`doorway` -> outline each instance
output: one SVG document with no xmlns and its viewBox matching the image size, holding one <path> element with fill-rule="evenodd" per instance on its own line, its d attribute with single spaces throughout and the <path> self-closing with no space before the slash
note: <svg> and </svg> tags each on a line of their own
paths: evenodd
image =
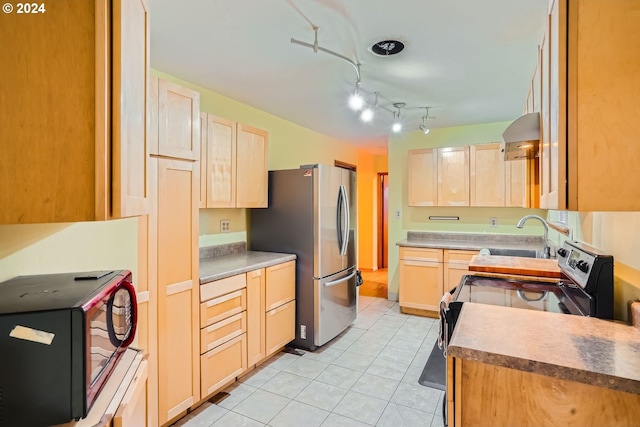
<svg viewBox="0 0 640 427">
<path fill-rule="evenodd" d="M 388 173 L 378 173 L 377 180 L 377 208 L 375 213 L 373 213 L 376 217 L 377 239 L 375 243 L 377 246 L 377 268 L 375 271 L 367 270 L 362 270 L 363 283 L 359 288 L 359 295 L 382 298 L 388 298 L 388 248 L 387 250 L 388 238 Z"/>
</svg>

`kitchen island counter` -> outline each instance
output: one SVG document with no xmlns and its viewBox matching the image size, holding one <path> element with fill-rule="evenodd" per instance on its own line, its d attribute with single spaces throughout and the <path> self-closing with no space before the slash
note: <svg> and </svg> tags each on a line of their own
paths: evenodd
<svg viewBox="0 0 640 427">
<path fill-rule="evenodd" d="M 602 319 L 482 304 L 464 303 L 448 348 L 448 356 L 516 370 L 529 372 L 564 380 L 640 395 L 640 330 L 631 326 Z"/>
</svg>

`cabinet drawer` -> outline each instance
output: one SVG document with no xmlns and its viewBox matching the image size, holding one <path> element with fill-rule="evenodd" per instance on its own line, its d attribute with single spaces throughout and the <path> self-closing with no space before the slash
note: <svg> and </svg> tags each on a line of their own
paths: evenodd
<svg viewBox="0 0 640 427">
<path fill-rule="evenodd" d="M 267 356 L 273 353 L 291 341 L 295 338 L 295 300 L 265 313 L 266 319 L 266 352 Z"/>
<path fill-rule="evenodd" d="M 425 248 L 400 247 L 400 259 L 405 260 L 425 261 L 436 262 L 443 262 L 443 249 Z"/>
<path fill-rule="evenodd" d="M 246 334 L 241 335 L 209 351 L 201 356 L 201 397 L 204 398 L 213 393 L 246 370 Z"/>
<path fill-rule="evenodd" d="M 269 267 L 266 270 L 265 308 L 265 312 L 270 310 L 295 299 L 295 261 L 291 261 L 284 263 Z"/>
<path fill-rule="evenodd" d="M 200 301 L 203 302 L 246 287 L 246 273 L 237 275 L 207 283 L 200 286 Z"/>
<path fill-rule="evenodd" d="M 213 324 L 218 321 L 222 320 L 246 310 L 246 289 L 241 289 L 200 304 L 200 327 L 203 328 Z"/>
<path fill-rule="evenodd" d="M 458 250 L 444 250 L 444 262 L 452 264 L 457 264 L 468 265 L 470 261 L 473 256 L 478 254 L 480 251 Z"/>
<path fill-rule="evenodd" d="M 246 332 L 246 312 L 242 312 L 226 319 L 215 323 L 205 328 L 201 329 L 201 335 L 200 339 L 201 347 L 201 354 L 202 354 L 218 346 L 231 339 L 241 335 Z"/>
</svg>

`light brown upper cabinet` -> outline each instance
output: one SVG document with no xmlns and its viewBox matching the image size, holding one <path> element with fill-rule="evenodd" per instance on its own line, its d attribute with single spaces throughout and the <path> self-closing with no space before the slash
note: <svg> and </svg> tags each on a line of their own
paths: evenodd
<svg viewBox="0 0 640 427">
<path fill-rule="evenodd" d="M 438 148 L 438 206 L 469 206 L 470 193 L 469 184 L 469 146 L 462 146 L 460 147 L 452 147 Z"/>
<path fill-rule="evenodd" d="M 422 148 L 424 149 L 410 150 L 407 154 L 408 165 L 407 172 L 407 193 L 409 206 L 438 206 L 438 150 L 435 148 Z"/>
<path fill-rule="evenodd" d="M 529 159 L 521 159 L 517 160 L 505 161 L 505 201 L 504 206 L 509 207 L 531 207 L 531 181 L 530 173 L 534 163 Z"/>
<path fill-rule="evenodd" d="M 207 168 L 200 185 L 206 189 L 199 207 L 214 208 L 240 208 L 267 207 L 268 183 L 267 161 L 268 157 L 268 132 L 241 124 L 206 113 L 202 113 L 201 121 L 206 121 L 207 130 L 206 137 L 206 157 L 201 160 L 201 168 Z"/>
<path fill-rule="evenodd" d="M 199 142 L 200 138 L 199 121 L 199 93 L 163 79 L 159 79 L 158 92 L 159 107 L 158 114 L 159 129 L 158 134 L 158 153 L 152 153 L 163 156 L 183 159 L 196 160 L 200 159 Z"/>
<path fill-rule="evenodd" d="M 505 206 L 505 170 L 506 168 L 500 143 L 486 144 L 474 145 L 470 147 L 470 206 Z"/>
<path fill-rule="evenodd" d="M 437 164 L 437 149 L 416 149 L 408 151 L 408 206 L 437 206 L 438 173 Z"/>
<path fill-rule="evenodd" d="M 638 52 L 640 36 L 640 3 L 635 0 L 587 1 L 554 0 L 551 5 L 548 25 L 541 51 L 542 90 L 542 112 L 548 107 L 548 114 L 542 116 L 543 139 L 549 137 L 543 148 L 540 170 L 541 178 L 540 207 L 586 211 L 640 211 L 640 168 L 640 150 L 638 146 L 640 131 L 637 119 L 640 115 L 640 55 L 633 53 Z M 546 71 L 549 78 L 543 78 Z"/>
<path fill-rule="evenodd" d="M 500 142 L 461 147 L 447 148 L 412 149 L 408 151 L 408 189 L 407 193 L 409 206 L 443 206 L 530 207 L 530 198 L 532 162 L 526 160 L 504 161 Z"/>
<path fill-rule="evenodd" d="M 268 167 L 267 163 L 268 145 L 269 137 L 266 131 L 238 123 L 237 132 L 236 182 L 236 207 L 256 208 L 268 206 L 267 193 L 268 195 Z"/>
<path fill-rule="evenodd" d="M 146 146 L 149 54 L 149 9 L 147 0 L 82 1 L 70 0 L 56 0 L 55 4 L 38 17 L 19 19 L 15 15 L 0 14 L 0 40 L 11 41 L 0 44 L 0 75 L 3 83 L 0 112 L 0 224 L 91 221 L 140 215 L 148 213 Z"/>
</svg>

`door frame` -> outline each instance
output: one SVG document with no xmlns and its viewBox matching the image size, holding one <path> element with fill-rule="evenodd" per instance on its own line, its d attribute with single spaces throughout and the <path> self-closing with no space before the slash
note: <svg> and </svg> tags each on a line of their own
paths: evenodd
<svg viewBox="0 0 640 427">
<path fill-rule="evenodd" d="M 377 212 L 376 216 L 378 224 L 377 225 L 378 232 L 377 241 L 377 265 L 378 269 L 388 267 L 388 198 L 384 196 L 388 193 L 388 172 L 379 172 L 377 178 Z M 386 204 L 387 209 L 384 208 Z M 385 222 L 385 215 L 387 220 Z"/>
</svg>

